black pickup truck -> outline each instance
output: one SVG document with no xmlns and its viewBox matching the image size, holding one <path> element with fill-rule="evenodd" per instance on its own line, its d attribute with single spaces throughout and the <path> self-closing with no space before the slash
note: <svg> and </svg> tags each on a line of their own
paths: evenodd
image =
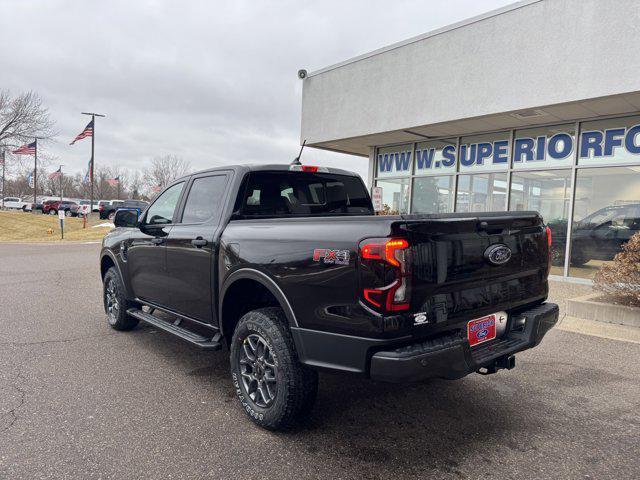
<svg viewBox="0 0 640 480">
<path fill-rule="evenodd" d="M 242 407 L 256 424 L 269 429 L 285 428 L 310 411 L 316 396 L 319 370 L 360 374 L 379 381 L 413 382 L 435 377 L 455 380 L 475 371 L 486 374 L 515 367 L 514 353 L 536 346 L 558 319 L 558 305 L 547 303 L 550 232 L 537 212 L 428 215 L 375 216 L 367 189 L 358 175 L 342 170 L 298 165 L 228 166 L 179 178 L 166 188 L 141 215 L 126 209 L 116 213 L 115 229 L 104 238 L 100 261 L 104 304 L 110 326 L 118 330 L 130 330 L 141 320 L 204 349 L 229 348 L 232 381 Z"/>
</svg>

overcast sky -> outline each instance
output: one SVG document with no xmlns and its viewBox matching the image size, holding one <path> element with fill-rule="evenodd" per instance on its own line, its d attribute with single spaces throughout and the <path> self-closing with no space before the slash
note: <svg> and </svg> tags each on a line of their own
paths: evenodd
<svg viewBox="0 0 640 480">
<path fill-rule="evenodd" d="M 513 2 L 504 0 L 342 1 L 144 1 L 140 0 L 91 2 L 63 1 L 0 0 L 4 9 L 0 19 L 1 87 L 16 92 L 33 90 L 39 93 L 48 107 L 60 133 L 55 141 L 41 148 L 64 163 L 66 172 L 73 173 L 85 169 L 90 155 L 90 139 L 67 145 L 90 119 L 80 114 L 81 110 L 103 113 L 108 117 L 96 121 L 96 165 L 116 165 L 132 169 L 145 167 L 154 156 L 175 153 L 190 161 L 194 169 L 234 163 L 288 163 L 298 154 L 302 81 L 297 80 L 297 69 L 315 70 Z M 366 176 L 367 159 L 309 149 L 302 157 L 306 163 L 345 167 Z"/>
</svg>

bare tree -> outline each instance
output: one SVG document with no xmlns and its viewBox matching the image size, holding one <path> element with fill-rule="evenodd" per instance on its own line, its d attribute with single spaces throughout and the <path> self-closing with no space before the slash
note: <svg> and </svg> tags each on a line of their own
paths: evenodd
<svg viewBox="0 0 640 480">
<path fill-rule="evenodd" d="M 155 157 L 150 168 L 145 170 L 144 176 L 148 187 L 151 188 L 158 186 L 163 188 L 175 179 L 184 175 L 191 171 L 191 167 L 190 162 L 176 155 L 165 155 L 163 156 Z"/>
<path fill-rule="evenodd" d="M 6 90 L 0 90 L 0 144 L 9 147 L 15 147 L 27 142 L 32 141 L 34 137 L 47 138 L 52 138 L 55 134 L 53 129 L 54 123 L 49 114 L 48 108 L 44 107 L 39 96 L 33 92 L 26 92 L 14 97 Z"/>
<path fill-rule="evenodd" d="M 33 187 L 29 185 L 28 179 L 32 170 L 25 170 L 13 176 L 13 178 L 6 180 L 6 195 L 11 195 L 23 198 L 33 198 Z M 42 193 L 46 191 L 46 176 L 42 176 L 38 175 L 38 191 Z"/>
<path fill-rule="evenodd" d="M 140 170 L 135 170 L 130 180 L 129 184 L 130 198 L 135 199 L 140 199 L 144 193 L 142 192 L 144 185 L 142 176 Z"/>
</svg>

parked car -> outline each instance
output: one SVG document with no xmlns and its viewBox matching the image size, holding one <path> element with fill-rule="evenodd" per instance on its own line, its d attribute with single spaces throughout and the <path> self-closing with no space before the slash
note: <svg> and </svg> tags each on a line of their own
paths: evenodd
<svg viewBox="0 0 640 480">
<path fill-rule="evenodd" d="M 59 200 L 59 196 L 58 198 L 49 196 L 38 196 L 37 198 L 37 202 L 35 208 L 35 209 L 40 211 L 42 214 L 43 212 L 44 203 L 48 201 L 55 201 Z"/>
<path fill-rule="evenodd" d="M 19 197 L 4 197 L 4 208 L 9 209 L 21 210 L 25 212 L 32 211 L 33 207 L 33 202 L 25 201 Z"/>
<path fill-rule="evenodd" d="M 78 206 L 76 212 L 77 216 L 88 216 L 91 212 L 91 202 L 88 200 L 81 200 L 78 202 Z"/>
<path fill-rule="evenodd" d="M 43 214 L 57 215 L 58 211 L 62 210 L 65 212 L 65 216 L 69 217 L 73 216 L 77 216 L 78 204 L 77 202 L 66 200 L 61 201 L 59 200 L 48 200 L 43 203 Z"/>
<path fill-rule="evenodd" d="M 123 204 L 118 208 L 124 208 L 133 210 L 137 211 L 138 216 L 149 206 L 149 202 L 144 201 L 140 200 L 125 200 Z"/>
<path fill-rule="evenodd" d="M 56 209 L 54 213 L 51 213 L 51 209 L 52 210 L 54 205 L 57 205 L 58 202 L 59 204 L 59 200 L 44 200 L 42 204 L 42 213 L 45 214 L 57 214 L 57 210 Z"/>
<path fill-rule="evenodd" d="M 130 331 L 141 320 L 206 350 L 229 349 L 232 384 L 242 408 L 254 423 L 269 429 L 285 428 L 310 411 L 317 394 L 319 369 L 357 374 L 379 381 L 412 382 L 434 377 L 457 379 L 474 372 L 488 374 L 515 367 L 515 353 L 537 346 L 558 320 L 558 305 L 547 303 L 550 233 L 538 212 L 510 212 L 376 216 L 366 187 L 358 175 L 342 170 L 297 165 L 243 166 L 216 168 L 180 178 L 167 187 L 139 218 L 134 211 L 119 210 L 114 220 L 116 228 L 104 237 L 100 259 L 104 307 L 111 328 Z"/>
<path fill-rule="evenodd" d="M 99 215 L 100 219 L 104 219 L 113 220 L 116 211 L 119 207 L 123 205 L 124 200 L 110 200 L 100 204 L 99 207 Z"/>
<path fill-rule="evenodd" d="M 80 216 L 88 216 L 91 212 L 91 200 L 79 200 L 78 204 L 77 215 Z M 98 212 L 99 210 L 98 201 L 94 200 L 93 205 L 93 212 Z"/>
<path fill-rule="evenodd" d="M 640 203 L 630 203 L 628 204 L 607 206 L 588 215 L 574 224 L 572 233 L 570 261 L 572 266 L 581 266 L 592 260 L 612 260 L 616 254 L 620 252 L 622 245 L 640 230 Z M 549 221 L 549 226 L 555 239 L 552 249 L 554 264 L 560 265 L 564 264 L 567 224 L 566 220 Z"/>
<path fill-rule="evenodd" d="M 99 211 L 99 206 L 101 202 L 107 202 L 104 200 L 94 200 L 93 205 L 93 212 L 98 213 Z"/>
</svg>

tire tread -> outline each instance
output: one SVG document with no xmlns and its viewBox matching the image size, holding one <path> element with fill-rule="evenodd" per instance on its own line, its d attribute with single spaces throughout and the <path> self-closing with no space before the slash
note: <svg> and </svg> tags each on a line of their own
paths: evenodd
<svg viewBox="0 0 640 480">
<path fill-rule="evenodd" d="M 318 377 L 317 372 L 301 364 L 298 359 L 291 333 L 288 327 L 288 321 L 282 309 L 278 307 L 266 307 L 251 311 L 244 315 L 238 323 L 232 342 L 238 342 L 237 332 L 249 322 L 253 322 L 261 327 L 268 335 L 278 356 L 279 364 L 278 368 L 286 375 L 286 385 L 283 393 L 279 385 L 278 396 L 284 393 L 285 397 L 282 408 L 276 417 L 267 422 L 263 422 L 251 416 L 252 420 L 262 427 L 272 430 L 279 430 L 291 428 L 304 416 L 311 411 L 317 393 Z M 232 369 L 234 368 L 233 355 L 232 349 Z"/>
</svg>

